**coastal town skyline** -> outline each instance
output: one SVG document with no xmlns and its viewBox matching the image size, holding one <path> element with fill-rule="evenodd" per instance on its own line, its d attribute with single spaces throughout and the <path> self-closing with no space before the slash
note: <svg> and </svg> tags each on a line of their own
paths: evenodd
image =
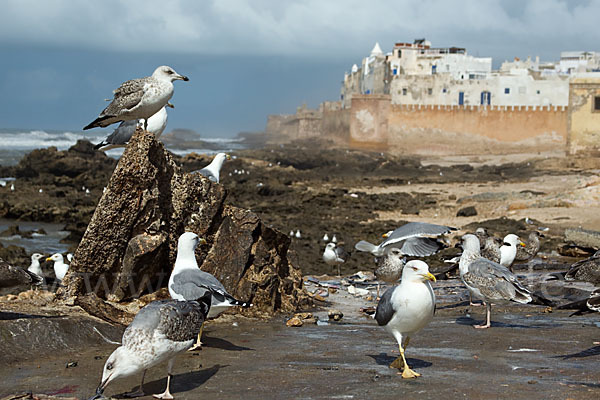
<svg viewBox="0 0 600 400">
<path fill-rule="evenodd" d="M 225 1 L 197 3 L 182 1 L 165 4 L 158 2 L 112 2 L 77 4 L 65 1 L 50 1 L 34 7 L 33 3 L 4 1 L 0 42 L 2 52 L 0 88 L 11 95 L 2 97 L 2 128 L 61 129 L 78 130 L 101 110 L 112 89 L 125 80 L 149 75 L 157 65 L 167 64 L 191 78 L 189 84 L 178 86 L 173 99 L 176 109 L 170 114 L 167 131 L 178 128 L 192 129 L 202 136 L 234 136 L 238 131 L 263 131 L 268 114 L 291 113 L 304 102 L 311 108 L 326 100 L 339 100 L 342 77 L 379 42 L 384 52 L 390 52 L 395 42 L 425 38 L 440 47 L 454 46 L 465 47 L 470 55 L 492 58 L 495 69 L 505 60 L 539 56 L 542 61 L 557 61 L 562 51 L 598 51 L 594 17 L 600 13 L 600 4 L 588 1 L 555 1 L 494 1 L 484 2 L 460 1 L 396 2 L 376 1 L 366 5 L 361 3 L 304 1 L 281 4 L 274 2 Z"/>
</svg>

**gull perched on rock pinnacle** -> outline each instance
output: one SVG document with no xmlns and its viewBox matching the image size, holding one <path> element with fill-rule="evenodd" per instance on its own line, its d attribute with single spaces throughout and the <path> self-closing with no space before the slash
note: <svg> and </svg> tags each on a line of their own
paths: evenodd
<svg viewBox="0 0 600 400">
<path fill-rule="evenodd" d="M 234 306 L 249 307 L 253 305 L 236 299 L 231 295 L 227 291 L 223 285 L 216 277 L 209 273 L 201 270 L 198 266 L 195 255 L 195 249 L 198 243 L 206 243 L 205 239 L 200 239 L 194 232 L 186 232 L 179 237 L 176 261 L 168 283 L 169 292 L 172 298 L 178 300 L 192 300 L 202 297 L 206 292 L 211 292 L 211 307 L 207 318 L 214 318 L 229 307 Z M 201 342 L 202 328 L 198 335 L 198 340 L 197 347 L 201 347 Z"/>
<path fill-rule="evenodd" d="M 480 254 L 480 246 L 479 239 L 474 234 L 467 234 L 462 237 L 463 252 L 459 264 L 460 278 L 467 287 L 472 296 L 482 300 L 486 303 L 486 325 L 474 325 L 475 328 L 489 328 L 491 325 L 491 302 L 506 302 L 513 301 L 524 304 L 532 301 L 532 295 L 529 290 L 522 286 L 515 276 L 505 267 L 497 263 L 484 258 Z"/>
<path fill-rule="evenodd" d="M 145 121 L 144 119 L 124 121 L 105 139 L 101 142 L 95 145 L 94 149 L 98 150 L 99 149 L 104 151 L 115 148 L 126 146 L 130 140 L 138 126 L 143 126 Z M 153 134 L 158 139 L 166 127 L 168 117 L 166 107 L 175 108 L 171 103 L 166 103 L 168 104 L 148 119 L 147 131 Z"/>
<path fill-rule="evenodd" d="M 219 183 L 220 169 L 221 171 L 222 166 L 226 160 L 230 160 L 232 158 L 228 154 L 224 153 L 217 153 L 209 165 L 197 171 L 201 174 L 205 176 L 210 180 L 214 182 Z"/>
<path fill-rule="evenodd" d="M 428 256 L 434 254 L 444 246 L 435 239 L 430 238 L 429 236 L 437 237 L 451 232 L 457 229 L 452 227 L 420 222 L 410 222 L 384 235 L 386 239 L 378 245 L 374 245 L 366 241 L 362 240 L 355 244 L 355 248 L 360 251 L 369 252 L 376 256 L 380 256 L 384 255 L 386 251 L 394 247 L 400 249 L 404 255 L 419 257 Z"/>
<path fill-rule="evenodd" d="M 435 312 L 435 295 L 429 281 L 436 281 L 435 277 L 429 272 L 427 263 L 419 260 L 411 260 L 403 268 L 401 283 L 386 290 L 377 306 L 375 318 L 380 326 L 384 326 L 387 331 L 394 336 L 398 343 L 400 355 L 389 367 L 402 369 L 402 378 L 413 378 L 421 376 L 409 367 L 406 361 L 405 352 L 411 337 L 426 326 L 431 320 Z"/>
<path fill-rule="evenodd" d="M 46 261 L 54 261 L 53 267 L 55 274 L 56 278 L 61 282 L 68 271 L 69 265 L 64 262 L 63 254 L 57 253 L 47 258 L 46 257 Z"/>
<path fill-rule="evenodd" d="M 96 391 L 96 395 L 90 399 L 100 399 L 107 385 L 113 380 L 142 372 L 142 380 L 138 391 L 134 393 L 128 393 L 129 397 L 144 396 L 143 387 L 145 374 L 148 369 L 168 359 L 168 373 L 165 393 L 152 395 L 160 399 L 173 399 L 170 390 L 170 383 L 175 355 L 189 349 L 193 344 L 209 311 L 211 300 L 210 292 L 206 292 L 201 298 L 191 301 L 163 300 L 151 302 L 140 310 L 123 334 L 122 343 L 108 358 L 103 369 L 102 379 Z"/>
<path fill-rule="evenodd" d="M 114 92 L 114 97 L 112 101 L 100 114 L 98 118 L 83 128 L 85 130 L 97 127 L 106 127 L 116 122 L 143 119 L 145 118 L 144 129 L 147 129 L 148 121 L 146 120 L 156 113 L 168 103 L 172 96 L 174 91 L 173 81 L 178 80 L 188 81 L 188 78 L 177 73 L 169 66 L 160 66 L 148 77 L 130 80 L 123 83 Z"/>
</svg>

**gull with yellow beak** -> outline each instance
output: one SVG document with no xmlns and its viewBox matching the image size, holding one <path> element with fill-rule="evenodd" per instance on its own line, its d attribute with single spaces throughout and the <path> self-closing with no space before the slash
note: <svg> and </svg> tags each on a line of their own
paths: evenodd
<svg viewBox="0 0 600 400">
<path fill-rule="evenodd" d="M 467 234 L 462 237 L 462 243 L 463 251 L 459 263 L 459 269 L 460 277 L 472 296 L 484 301 L 487 309 L 486 316 L 486 323 L 482 325 L 474 325 L 474 328 L 481 329 L 486 329 L 491 327 L 491 302 L 498 303 L 504 303 L 512 301 L 523 304 L 532 302 L 533 298 L 532 293 L 519 282 L 515 275 L 511 273 L 509 269 L 500 264 L 485 258 L 480 255 L 480 245 L 478 237 L 472 234 Z"/>
<path fill-rule="evenodd" d="M 211 293 L 211 306 L 207 318 L 214 318 L 230 307 L 235 306 L 240 306 L 244 308 L 252 306 L 252 304 L 235 299 L 231 294 L 229 294 L 223 284 L 213 275 L 200 269 L 195 256 L 195 250 L 198 244 L 206 244 L 205 240 L 199 237 L 194 232 L 185 232 L 180 237 L 178 241 L 178 247 L 176 261 L 168 283 L 168 289 L 172 299 L 183 301 L 194 300 L 203 296 L 207 293 Z M 202 326 L 198 335 L 196 346 L 191 348 L 193 351 L 201 347 Z"/>
<path fill-rule="evenodd" d="M 219 183 L 219 179 L 220 171 L 224 162 L 231 159 L 229 155 L 225 153 L 217 153 L 210 164 L 203 168 L 197 171 L 201 174 L 205 176 L 210 180 L 214 182 Z"/>
<path fill-rule="evenodd" d="M 430 273 L 425 262 L 417 260 L 407 262 L 403 269 L 401 283 L 397 286 L 389 288 L 383 295 L 377 306 L 376 312 L 374 317 L 380 326 L 384 326 L 386 330 L 394 336 L 398 343 L 400 355 L 389 367 L 402 369 L 402 377 L 406 379 L 419 377 L 420 374 L 412 370 L 406 362 L 405 354 L 410 338 L 426 326 L 431 320 L 435 312 L 435 295 L 429 281 L 436 281 L 435 276 Z"/>
</svg>

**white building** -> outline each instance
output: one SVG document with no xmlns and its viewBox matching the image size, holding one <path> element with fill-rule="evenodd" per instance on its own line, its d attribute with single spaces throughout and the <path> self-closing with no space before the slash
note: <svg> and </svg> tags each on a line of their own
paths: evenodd
<svg viewBox="0 0 600 400">
<path fill-rule="evenodd" d="M 562 52 L 559 63 L 540 63 L 539 57 L 504 62 L 498 71 L 492 71 L 492 57 L 475 57 L 468 55 L 466 49 L 457 47 L 432 48 L 431 43 L 422 38 L 410 43 L 396 43 L 391 53 L 385 54 L 377 42 L 369 56 L 363 59 L 361 67 L 354 66 L 351 72 L 345 74 L 341 92 L 343 107 L 349 107 L 353 94 L 390 94 L 392 104 L 425 105 L 546 106 L 567 106 L 569 95 L 569 78 L 577 73 L 600 71 L 600 53 L 592 52 Z"/>
</svg>

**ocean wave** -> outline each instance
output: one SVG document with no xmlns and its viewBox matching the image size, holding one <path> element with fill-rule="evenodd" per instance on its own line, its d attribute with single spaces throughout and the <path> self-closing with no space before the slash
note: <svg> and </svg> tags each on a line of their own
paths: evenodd
<svg viewBox="0 0 600 400">
<path fill-rule="evenodd" d="M 54 146 L 62 150 L 66 149 L 75 144 L 79 139 L 83 139 L 92 141 L 96 141 L 105 136 L 105 134 L 94 134 L 90 135 L 68 131 L 56 132 L 50 132 L 42 130 L 33 130 L 26 132 L 22 131 L 0 132 L 0 139 L 2 142 L 2 149 L 7 150 L 11 149 L 18 150 L 31 150 L 39 148 L 44 148 Z"/>
</svg>

